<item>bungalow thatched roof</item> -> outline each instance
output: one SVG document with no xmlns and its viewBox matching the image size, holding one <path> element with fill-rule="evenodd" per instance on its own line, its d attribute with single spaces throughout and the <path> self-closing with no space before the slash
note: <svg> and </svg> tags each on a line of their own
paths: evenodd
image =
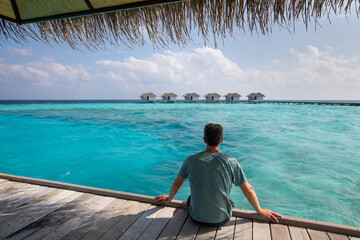
<svg viewBox="0 0 360 240">
<path fill-rule="evenodd" d="M 249 97 L 256 97 L 254 96 L 259 97 L 264 97 L 266 96 L 261 93 L 260 92 L 256 93 L 252 93 L 246 96 Z"/>
<path fill-rule="evenodd" d="M 205 42 L 213 37 L 216 45 L 216 38 L 222 39 L 233 35 L 233 31 L 238 29 L 242 31 L 257 32 L 264 34 L 271 32 L 272 28 L 277 25 L 290 29 L 297 21 L 302 21 L 307 25 L 310 20 L 316 21 L 323 16 L 328 17 L 330 13 L 338 13 L 343 12 L 348 13 L 352 5 L 357 0 L 313 0 L 305 1 L 291 0 L 277 1 L 265 0 L 261 1 L 255 0 L 191 0 L 187 1 L 173 0 L 150 0 L 146 1 L 134 0 L 72 0 L 70 6 L 69 1 L 57 0 L 51 0 L 51 4 L 44 4 L 45 1 L 0 0 L 0 44 L 11 40 L 22 43 L 31 38 L 46 43 L 68 43 L 72 48 L 77 48 L 81 45 L 91 49 L 104 48 L 108 43 L 117 45 L 124 44 L 130 47 L 137 45 L 143 46 L 147 37 L 157 48 L 174 44 L 182 46 L 191 39 L 190 32 L 196 31 L 203 36 Z M 24 26 L 17 23 L 35 22 Z M 39 6 L 32 3 L 40 2 Z"/>
<path fill-rule="evenodd" d="M 231 96 L 236 97 L 241 97 L 241 95 L 235 92 L 236 93 L 229 93 L 223 96 L 226 97 L 233 97 Z"/>
<path fill-rule="evenodd" d="M 160 96 L 161 97 L 177 97 L 179 96 L 175 94 L 171 92 L 172 93 L 165 93 Z"/>
<path fill-rule="evenodd" d="M 148 97 L 146 96 L 151 97 L 155 97 L 157 96 L 153 93 L 152 92 L 148 93 L 144 93 L 138 96 L 141 97 Z"/>
<path fill-rule="evenodd" d="M 216 93 L 209 93 L 203 96 L 206 97 L 220 97 L 222 96 Z"/>
<path fill-rule="evenodd" d="M 190 93 L 187 93 L 182 96 L 185 97 L 192 97 L 190 96 L 195 97 L 199 97 L 201 96 L 194 92 Z"/>
</svg>

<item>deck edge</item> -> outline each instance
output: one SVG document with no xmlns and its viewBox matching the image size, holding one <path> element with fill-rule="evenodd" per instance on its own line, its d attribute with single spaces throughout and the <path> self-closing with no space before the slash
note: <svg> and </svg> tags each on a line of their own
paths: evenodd
<svg viewBox="0 0 360 240">
<path fill-rule="evenodd" d="M 21 182 L 43 186 L 58 188 L 94 194 L 111 197 L 122 198 L 128 200 L 139 201 L 154 204 L 156 204 L 154 197 L 146 195 L 130 193 L 86 186 L 73 184 L 54 181 L 34 178 L 13 175 L 0 173 L 0 178 L 18 182 Z M 304 227 L 318 230 L 343 234 L 356 237 L 360 237 L 360 228 L 351 226 L 319 221 L 299 218 L 286 216 L 283 216 L 283 218 L 279 219 L 279 223 L 299 227 Z M 238 217 L 262 221 L 265 220 L 254 211 L 239 209 L 233 209 L 233 216 Z M 186 202 L 177 200 L 174 200 L 169 203 L 165 204 L 166 206 L 180 208 L 187 208 Z"/>
</svg>

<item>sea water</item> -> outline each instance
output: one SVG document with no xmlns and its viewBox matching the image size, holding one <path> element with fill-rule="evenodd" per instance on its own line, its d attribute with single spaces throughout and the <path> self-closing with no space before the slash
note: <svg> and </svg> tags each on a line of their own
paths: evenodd
<svg viewBox="0 0 360 240">
<path fill-rule="evenodd" d="M 220 150 L 237 158 L 249 181 L 256 191 L 262 207 L 274 210 L 284 215 L 356 226 L 360 225 L 360 107 L 340 106 L 254 104 L 174 104 L 102 103 L 92 104 L 30 104 L 0 105 L 0 172 L 116 190 L 155 196 L 161 194 L 167 194 L 184 160 L 190 155 L 204 150 L 205 146 L 202 139 L 204 125 L 209 122 L 220 123 L 224 128 L 224 140 Z M 239 188 L 234 186 L 231 195 L 237 208 L 253 210 Z M 185 201 L 190 193 L 187 181 L 174 198 Z"/>
</svg>

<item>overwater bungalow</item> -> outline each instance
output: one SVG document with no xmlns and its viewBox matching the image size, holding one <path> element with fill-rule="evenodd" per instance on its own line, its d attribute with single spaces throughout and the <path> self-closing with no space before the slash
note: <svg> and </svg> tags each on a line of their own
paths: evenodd
<svg viewBox="0 0 360 240">
<path fill-rule="evenodd" d="M 225 100 L 225 102 L 228 103 L 232 103 L 239 102 L 240 100 L 241 95 L 235 92 L 236 93 L 229 93 L 225 95 L 224 94 Z"/>
<path fill-rule="evenodd" d="M 176 97 L 177 97 L 179 96 L 175 94 L 171 92 L 172 93 L 165 93 L 160 96 L 161 98 L 162 96 L 162 102 L 167 103 L 175 103 L 176 101 Z"/>
<path fill-rule="evenodd" d="M 216 103 L 220 101 L 220 99 L 218 99 L 222 96 L 216 93 L 209 93 L 205 95 L 204 94 L 205 100 L 205 102 L 208 103 Z"/>
<path fill-rule="evenodd" d="M 200 95 L 196 94 L 198 93 L 193 92 L 191 93 L 187 93 L 183 95 L 184 99 L 184 102 L 189 103 L 194 102 L 198 102 L 199 100 Z"/>
<path fill-rule="evenodd" d="M 151 93 L 144 93 L 139 96 L 141 100 L 142 103 L 154 103 L 155 101 L 156 95 L 154 93 L 150 92 Z"/>
<path fill-rule="evenodd" d="M 249 103 L 250 102 L 259 102 L 264 100 L 262 99 L 266 96 L 259 92 L 257 93 L 251 93 L 248 95 L 247 95 Z"/>
</svg>

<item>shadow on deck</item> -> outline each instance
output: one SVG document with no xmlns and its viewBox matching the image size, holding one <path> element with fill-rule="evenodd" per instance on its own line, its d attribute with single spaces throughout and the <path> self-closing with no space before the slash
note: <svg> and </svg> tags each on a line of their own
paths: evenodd
<svg viewBox="0 0 360 240">
<path fill-rule="evenodd" d="M 199 225 L 190 218 L 184 202 L 180 201 L 174 201 L 167 205 L 156 205 L 152 197 L 70 184 L 44 180 L 0 174 L 0 239 L 147 239 L 247 239 L 251 240 L 282 239 L 287 240 L 302 239 L 311 240 L 315 239 L 338 240 L 359 240 L 360 228 L 342 225 L 289 217 L 281 218 L 281 224 L 275 224 L 260 220 L 259 216 L 253 212 L 235 209 L 231 220 L 223 227 L 214 227 Z"/>
</svg>

